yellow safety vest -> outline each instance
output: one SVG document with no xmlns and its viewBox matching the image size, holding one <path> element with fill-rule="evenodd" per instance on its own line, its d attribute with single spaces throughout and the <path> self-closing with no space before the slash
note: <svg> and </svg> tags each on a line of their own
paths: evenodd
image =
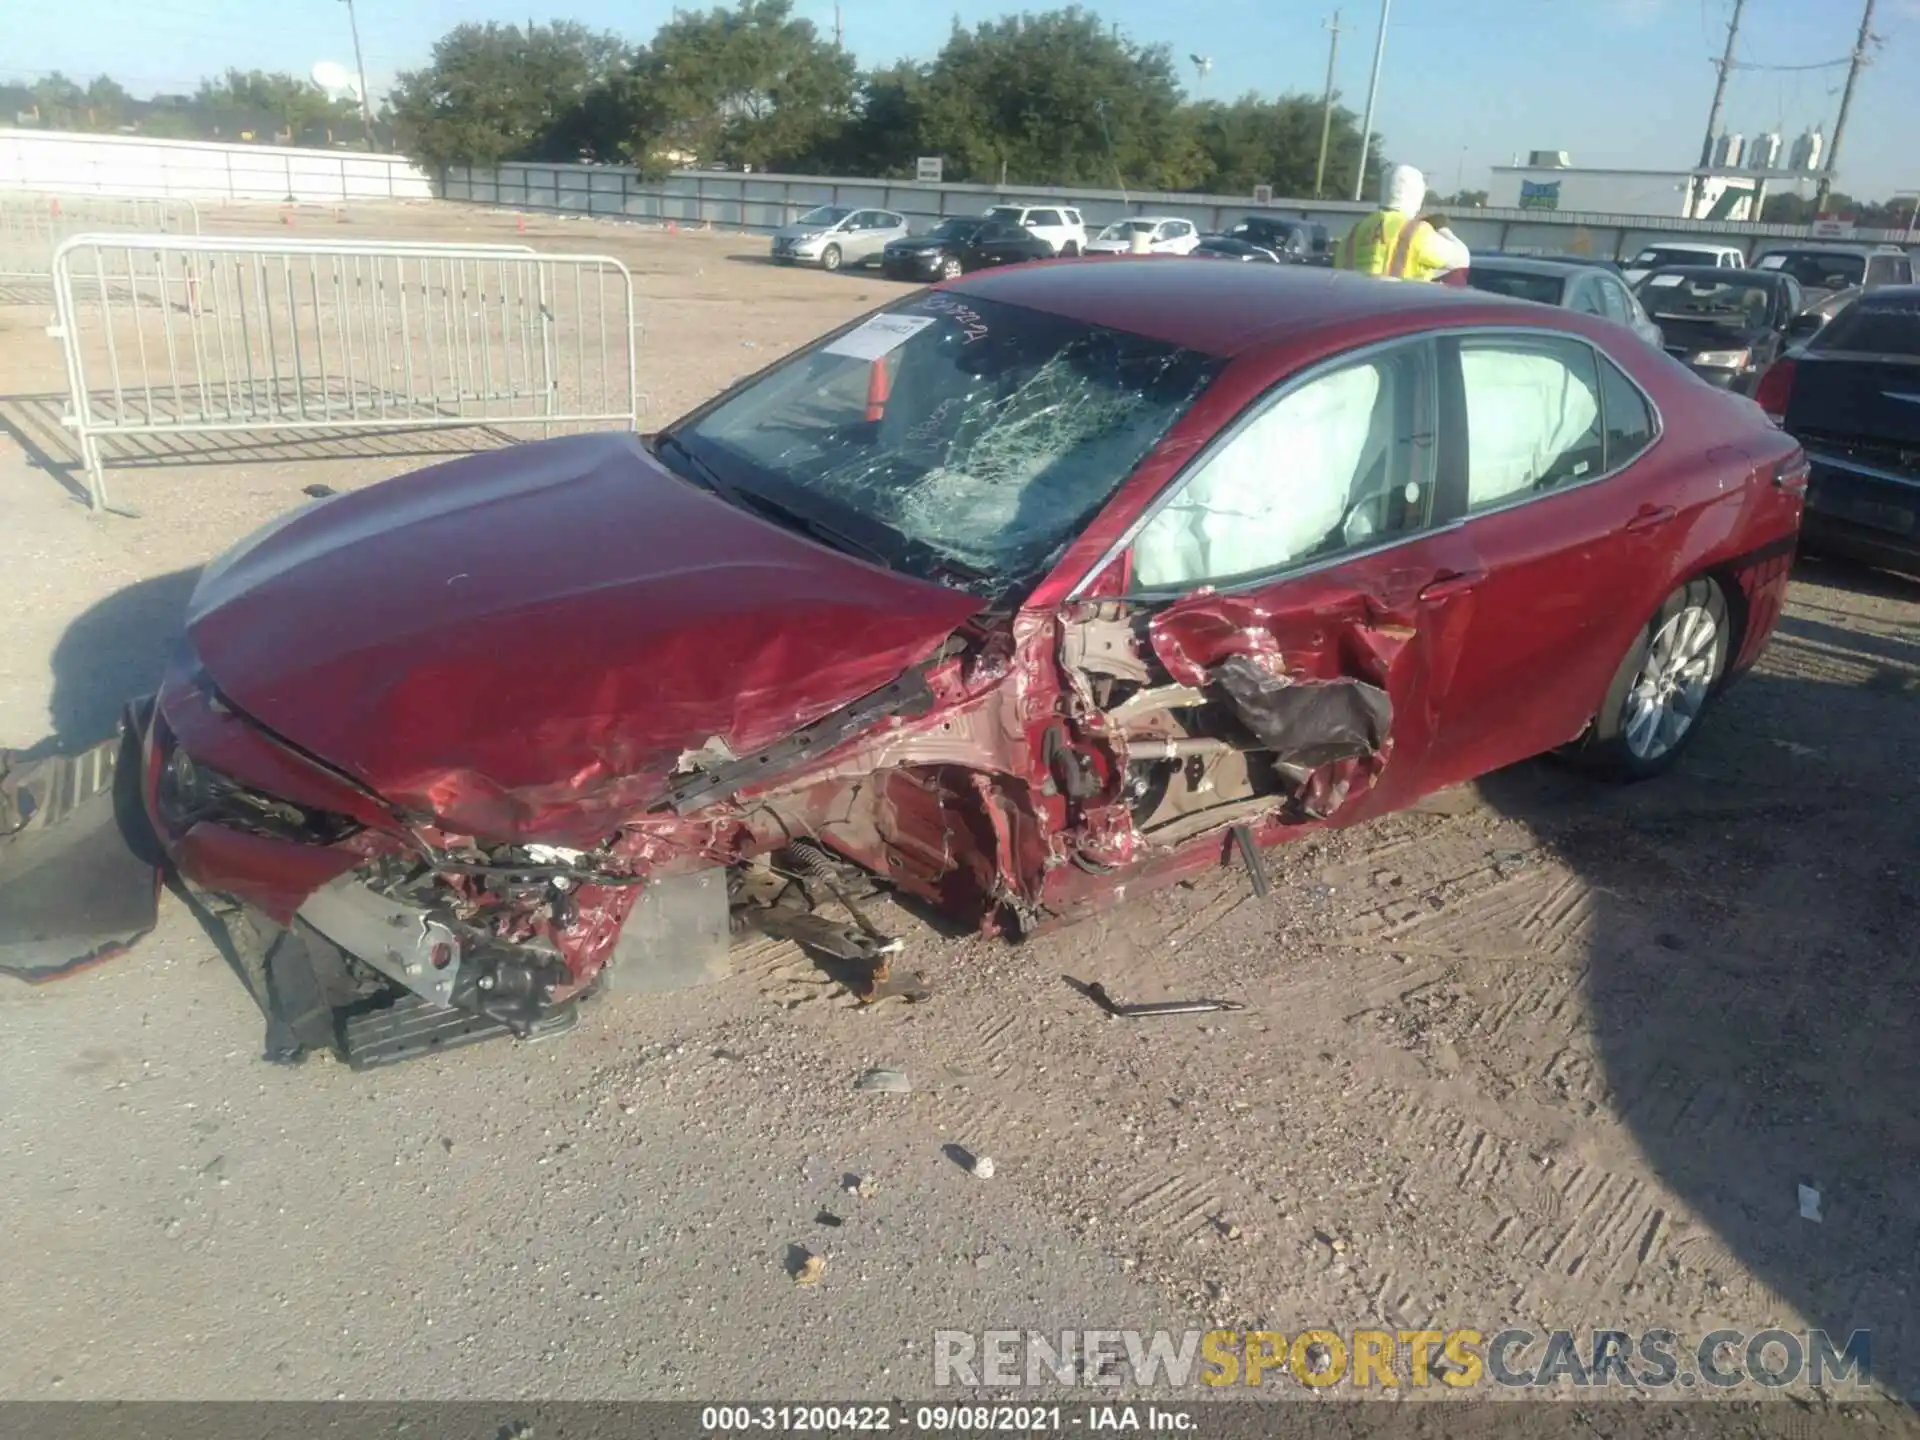
<svg viewBox="0 0 1920 1440">
<path fill-rule="evenodd" d="M 1425 221 L 1412 221 L 1396 210 L 1381 210 L 1365 216 L 1352 227 L 1340 250 L 1340 267 L 1360 273 L 1399 279 L 1431 280 L 1448 267 L 1426 252 L 1425 238 L 1435 232 Z"/>
</svg>

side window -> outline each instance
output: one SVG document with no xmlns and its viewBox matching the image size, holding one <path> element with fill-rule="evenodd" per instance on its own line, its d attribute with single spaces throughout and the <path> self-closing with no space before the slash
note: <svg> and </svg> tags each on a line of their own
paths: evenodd
<svg viewBox="0 0 1920 1440">
<path fill-rule="evenodd" d="M 1597 282 L 1594 277 L 1583 275 L 1575 277 L 1571 283 L 1570 292 L 1565 303 L 1567 308 L 1576 312 L 1598 316 L 1604 313 L 1597 289 Z"/>
<path fill-rule="evenodd" d="M 1434 503 L 1433 364 L 1427 341 L 1404 344 L 1320 376 L 1266 403 L 1210 454 L 1136 536 L 1133 548 L 1136 582 L 1147 591 L 1176 590 L 1258 576 L 1420 531 L 1430 523 Z"/>
<path fill-rule="evenodd" d="M 1083 225 L 1081 213 L 1075 209 L 1067 209 L 1062 212 L 1068 225 L 1077 227 Z"/>
<path fill-rule="evenodd" d="M 1907 256 L 1892 257 L 1892 264 L 1894 272 L 1893 284 L 1912 284 L 1913 275 L 1911 258 Z"/>
<path fill-rule="evenodd" d="M 853 213 L 847 220 L 844 228 L 854 231 L 864 230 L 872 227 L 875 217 L 873 211 L 861 210 Z"/>
<path fill-rule="evenodd" d="M 1629 299 L 1624 288 L 1605 276 L 1595 279 L 1600 295 L 1604 314 L 1610 319 L 1623 324 L 1631 323 L 1633 317 Z"/>
<path fill-rule="evenodd" d="M 1654 435 L 1654 416 L 1644 396 L 1611 362 L 1603 358 L 1598 362 L 1601 378 L 1601 399 L 1604 424 L 1604 466 L 1607 471 L 1617 470 L 1642 453 L 1652 442 Z"/>
<path fill-rule="evenodd" d="M 1459 353 L 1468 424 L 1468 512 L 1478 512 L 1566 483 L 1575 483 L 1602 473 L 1604 457 L 1595 352 L 1582 342 L 1546 337 L 1501 336 L 1463 338 Z"/>
<path fill-rule="evenodd" d="M 1174 220 L 1167 223 L 1165 229 L 1167 238 L 1176 240 L 1185 239 L 1194 233 L 1194 227 L 1188 222 L 1184 220 Z"/>
<path fill-rule="evenodd" d="M 1058 227 L 1063 223 L 1060 214 L 1057 210 L 1044 209 L 1030 212 L 1027 223 L 1030 227 Z"/>
</svg>

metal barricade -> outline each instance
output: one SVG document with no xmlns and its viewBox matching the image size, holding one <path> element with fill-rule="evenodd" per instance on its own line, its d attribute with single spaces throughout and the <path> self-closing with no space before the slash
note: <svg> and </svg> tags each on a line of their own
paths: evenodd
<svg viewBox="0 0 1920 1440">
<path fill-rule="evenodd" d="M 41 192 L 0 190 L 0 279 L 45 280 L 51 276 L 53 256 L 60 243 L 74 235 L 117 232 L 197 236 L 202 232 L 198 208 L 189 200 L 79 196 Z"/>
<path fill-rule="evenodd" d="M 52 265 L 57 324 L 66 362 L 70 410 L 64 421 L 77 435 L 95 510 L 107 507 L 102 443 L 115 437 L 295 432 L 305 440 L 360 432 L 477 427 L 520 429 L 638 428 L 637 349 L 632 278 L 623 263 L 605 256 L 537 253 L 526 247 L 269 240 L 253 238 L 83 235 L 62 243 Z"/>
</svg>

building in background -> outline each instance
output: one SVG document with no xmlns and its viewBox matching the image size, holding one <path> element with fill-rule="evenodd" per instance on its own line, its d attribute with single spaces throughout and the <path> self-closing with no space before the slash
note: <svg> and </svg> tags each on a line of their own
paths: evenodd
<svg viewBox="0 0 1920 1440">
<path fill-rule="evenodd" d="M 1723 135 L 1715 145 L 1715 157 L 1733 157 L 1705 171 L 1583 168 L 1574 166 L 1566 151 L 1533 151 L 1527 163 L 1493 167 L 1488 199 L 1489 206 L 1596 214 L 1666 216 L 1727 221 L 1757 221 L 1767 186 L 1814 179 L 1803 167 L 1776 170 L 1766 160 L 1778 157 L 1778 135 L 1757 136 L 1751 152 L 1743 156 L 1743 136 Z"/>
</svg>

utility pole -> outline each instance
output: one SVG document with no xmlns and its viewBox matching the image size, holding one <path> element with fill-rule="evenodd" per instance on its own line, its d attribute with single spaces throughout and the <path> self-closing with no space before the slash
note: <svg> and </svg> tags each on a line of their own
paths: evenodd
<svg viewBox="0 0 1920 1440">
<path fill-rule="evenodd" d="M 1871 27 L 1876 0 L 1866 0 L 1863 17 L 1837 114 L 1832 140 L 1816 191 L 1814 209 L 1816 216 L 1824 209 L 1829 199 L 1845 127 L 1859 72 L 1868 62 L 1867 51 L 1874 38 Z"/>
<path fill-rule="evenodd" d="M 1699 170 L 1704 171 L 1712 166 L 1712 148 L 1720 122 L 1727 78 L 1735 63 L 1735 48 L 1745 0 L 1734 0 L 1734 7 L 1728 27 L 1727 40 L 1722 57 L 1716 62 L 1717 78 L 1699 161 Z M 1689 218 L 1694 217 L 1697 196 L 1705 178 L 1697 174 L 1688 178 L 1684 214 Z"/>
<path fill-rule="evenodd" d="M 1361 127 L 1362 145 L 1354 183 L 1353 200 L 1362 201 L 1370 151 L 1371 129 L 1379 84 L 1389 17 L 1390 0 L 1381 0 L 1381 12 L 1371 79 L 1364 119 Z"/>
<path fill-rule="evenodd" d="M 354 5 L 354 0 L 345 0 L 348 11 L 356 61 L 360 104 L 363 120 L 365 144 L 370 153 L 376 149 L 370 103 Z"/>
<path fill-rule="evenodd" d="M 1329 30 L 1329 57 L 1323 103 L 1323 127 L 1316 170 L 1314 196 L 1317 200 L 1322 194 L 1330 138 L 1331 116 L 1333 103 L 1335 71 L 1340 33 L 1340 9 L 1336 7 L 1330 22 L 1323 22 L 1323 27 Z"/>
<path fill-rule="evenodd" d="M 837 0 L 834 6 L 834 45 L 836 50 L 843 49 L 843 35 L 841 7 Z"/>
</svg>

